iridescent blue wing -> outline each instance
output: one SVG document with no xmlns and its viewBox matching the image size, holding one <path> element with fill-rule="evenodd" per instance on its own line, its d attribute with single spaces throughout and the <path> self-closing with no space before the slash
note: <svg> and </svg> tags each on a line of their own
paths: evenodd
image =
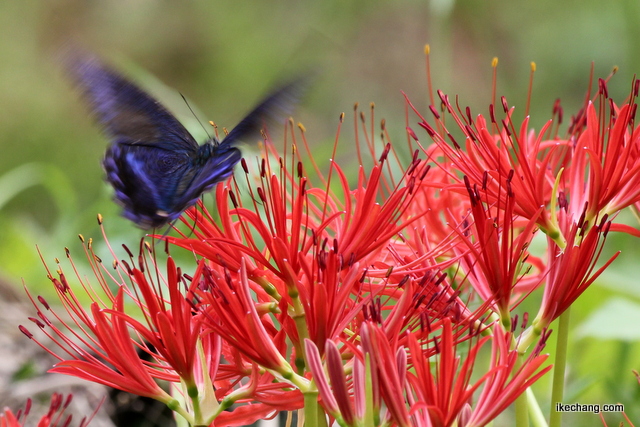
<svg viewBox="0 0 640 427">
<path fill-rule="evenodd" d="M 239 149 L 231 146 L 216 146 L 210 143 L 201 146 L 192 166 L 182 177 L 176 189 L 175 196 L 172 202 L 175 209 L 179 210 L 183 210 L 194 204 L 203 193 L 209 190 L 217 183 L 223 181 L 232 175 L 234 167 L 241 160 L 242 155 Z"/>
<path fill-rule="evenodd" d="M 225 138 L 218 146 L 214 140 L 200 146 L 197 154 L 193 159 L 192 167 L 187 170 L 181 178 L 174 193 L 172 204 L 175 211 L 181 211 L 194 204 L 202 193 L 212 188 L 215 184 L 228 178 L 233 172 L 233 168 L 242 158 L 240 150 L 234 147 L 234 143 L 241 140 L 251 142 L 260 138 L 260 130 L 267 125 L 276 123 L 283 120 L 290 114 L 294 104 L 301 92 L 303 81 L 301 79 L 281 87 L 269 95 L 250 112 Z"/>
<path fill-rule="evenodd" d="M 159 227 L 178 217 L 186 206 L 176 206 L 175 201 L 181 197 L 181 184 L 189 174 L 193 172 L 199 145 L 177 119 L 153 98 L 116 72 L 103 65 L 97 58 L 87 54 L 74 53 L 64 57 L 69 71 L 89 102 L 94 113 L 111 141 L 103 161 L 107 181 L 114 187 L 116 200 L 123 208 L 123 215 L 143 228 Z"/>
<path fill-rule="evenodd" d="M 264 98 L 245 118 L 240 121 L 222 141 L 221 145 L 232 145 L 238 141 L 249 142 L 254 142 L 262 139 L 260 131 L 267 127 L 275 125 L 283 125 L 285 120 L 292 114 L 293 108 L 309 83 L 309 78 L 298 78 L 274 91 Z"/>
<path fill-rule="evenodd" d="M 232 144 L 239 140 L 251 141 L 259 138 L 260 131 L 264 126 L 286 118 L 300 92 L 302 79 L 282 87 L 270 95 L 233 129 L 220 145 L 211 140 L 200 147 L 185 128 L 163 107 L 153 98 L 90 55 L 73 54 L 66 57 L 67 66 L 90 103 L 95 114 L 112 142 L 105 154 L 103 164 L 107 179 L 115 189 L 115 198 L 123 207 L 123 215 L 144 229 L 160 227 L 178 218 L 185 209 L 195 203 L 200 195 L 231 175 L 234 167 L 241 160 L 241 152 Z"/>
<path fill-rule="evenodd" d="M 174 202 L 177 189 L 184 176 L 192 169 L 192 156 L 185 152 L 180 150 L 173 151 L 153 148 L 143 145 L 112 144 L 107 150 L 103 162 L 107 181 L 112 185 L 115 191 L 115 199 L 123 208 L 123 215 L 144 229 L 162 226 L 179 216 L 182 210 L 175 207 Z"/>
<path fill-rule="evenodd" d="M 66 55 L 65 60 L 68 69 L 89 102 L 95 115 L 114 144 L 141 145 L 167 150 L 180 150 L 195 154 L 198 144 L 181 123 L 156 100 L 116 72 L 103 65 L 97 58 L 87 55 L 74 53 Z"/>
</svg>

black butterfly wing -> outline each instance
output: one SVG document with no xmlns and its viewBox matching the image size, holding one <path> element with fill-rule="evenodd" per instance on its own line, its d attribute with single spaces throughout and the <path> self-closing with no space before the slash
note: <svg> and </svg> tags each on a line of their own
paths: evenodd
<svg viewBox="0 0 640 427">
<path fill-rule="evenodd" d="M 108 181 L 114 186 L 116 199 L 123 207 L 123 215 L 145 229 L 161 227 L 178 218 L 184 210 L 195 203 L 202 193 L 212 188 L 215 184 L 224 180 L 232 174 L 234 167 L 242 157 L 239 149 L 229 146 L 218 146 L 208 143 L 199 147 L 195 156 L 181 151 L 153 150 L 146 146 L 113 144 L 108 149 L 103 162 Z"/>
<path fill-rule="evenodd" d="M 103 165 L 108 180 L 115 190 L 115 199 L 123 208 L 123 215 L 144 229 L 160 227 L 177 218 L 185 207 L 177 207 L 174 202 L 180 183 L 192 168 L 194 156 L 180 150 L 174 151 L 153 148 L 143 145 L 133 145 L 113 144 L 108 148 L 103 161 Z"/>
<path fill-rule="evenodd" d="M 292 113 L 293 108 L 309 83 L 309 78 L 298 78 L 278 88 L 263 99 L 245 118 L 240 121 L 222 141 L 221 145 L 232 145 L 238 141 L 250 142 L 254 142 L 262 139 L 260 131 L 267 127 L 274 125 L 282 125 L 284 122 Z"/>
<path fill-rule="evenodd" d="M 261 138 L 260 131 L 267 126 L 280 122 L 287 118 L 306 84 L 307 79 L 298 79 L 277 89 L 263 100 L 243 119 L 232 130 L 219 145 L 209 142 L 199 147 L 198 152 L 193 161 L 192 167 L 188 169 L 182 177 L 176 189 L 172 205 L 177 210 L 183 210 L 195 203 L 202 193 L 212 188 L 215 184 L 228 178 L 233 172 L 233 168 L 242 158 L 240 150 L 235 147 L 235 143 L 239 141 L 251 142 Z"/>
<path fill-rule="evenodd" d="M 174 200 L 181 195 L 176 193 L 185 176 L 189 174 L 198 152 L 198 144 L 180 122 L 157 101 L 118 73 L 105 66 L 95 57 L 74 51 L 73 53 L 66 52 L 64 58 L 67 68 L 89 102 L 93 111 L 111 141 L 103 161 L 107 181 L 114 187 L 116 200 L 123 208 L 123 215 L 145 229 L 164 225 L 179 216 L 184 207 L 174 206 Z"/>
<path fill-rule="evenodd" d="M 76 82 L 90 102 L 92 109 L 111 141 L 103 162 L 108 181 L 114 186 L 116 200 L 123 206 L 123 215 L 145 229 L 163 226 L 179 217 L 183 210 L 195 203 L 202 193 L 231 175 L 234 167 L 241 159 L 241 152 L 233 146 L 236 141 L 258 139 L 262 127 L 286 118 L 300 93 L 304 82 L 300 79 L 278 89 L 266 98 L 233 129 L 220 145 L 209 142 L 200 147 L 182 124 L 153 98 L 116 72 L 103 65 L 98 59 L 90 55 L 74 53 L 66 56 L 65 61 Z"/>
<path fill-rule="evenodd" d="M 65 54 L 65 63 L 73 78 L 88 100 L 95 115 L 114 144 L 139 145 L 168 150 L 180 150 L 195 153 L 199 145 L 181 123 L 156 100 L 116 72 L 111 70 L 94 57 L 87 54 Z"/>
<path fill-rule="evenodd" d="M 172 202 L 173 206 L 178 209 L 183 210 L 194 204 L 203 193 L 209 190 L 216 184 L 230 177 L 236 164 L 241 160 L 242 155 L 239 149 L 231 146 L 216 146 L 210 143 L 201 146 L 199 152 L 188 171 L 182 177 L 176 189 L 175 196 Z"/>
</svg>

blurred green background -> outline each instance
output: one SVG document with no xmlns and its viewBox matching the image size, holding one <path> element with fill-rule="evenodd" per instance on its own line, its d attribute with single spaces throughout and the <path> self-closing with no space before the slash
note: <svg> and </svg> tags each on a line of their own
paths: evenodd
<svg viewBox="0 0 640 427">
<path fill-rule="evenodd" d="M 385 117 L 392 138 L 403 141 L 404 119 L 402 89 L 423 112 L 427 103 L 423 46 L 430 43 L 434 86 L 461 98 L 461 105 L 471 105 L 475 112 L 486 112 L 491 98 L 491 59 L 498 56 L 498 91 L 523 115 L 531 61 L 537 64 L 531 108 L 532 123 L 537 128 L 549 118 L 554 100 L 561 97 L 566 117 L 578 110 L 586 90 L 592 60 L 596 77 L 606 77 L 615 65 L 621 69 L 609 84 L 610 95 L 621 102 L 628 93 L 632 76 L 640 70 L 640 1 L 553 0 L 521 1 L 499 0 L 367 1 L 148 1 L 121 1 L 0 1 L 0 276 L 3 282 L 19 287 L 22 279 L 37 292 L 48 284 L 34 247 L 38 244 L 47 260 L 63 255 L 65 245 L 80 254 L 77 233 L 97 237 L 96 213 L 103 213 L 111 243 L 136 246 L 143 233 L 121 217 L 102 178 L 100 160 L 107 144 L 53 58 L 56 48 L 70 39 L 99 54 L 144 85 L 182 118 L 190 119 L 184 104 L 169 87 L 184 94 L 202 113 L 198 118 L 231 127 L 273 84 L 301 70 L 320 69 L 320 79 L 295 118 L 305 124 L 319 161 L 327 161 L 340 112 L 351 112 L 354 101 L 364 106 L 375 100 L 377 118 Z M 638 313 L 640 266 L 636 242 L 614 235 L 608 246 L 625 250 L 611 271 L 581 298 L 571 314 L 576 330 L 572 337 L 567 402 L 598 403 L 624 402 L 632 420 L 640 420 L 638 384 L 630 369 L 640 369 Z M 590 414 L 567 414 L 566 425 L 598 425 L 597 416 Z M 341 157 L 350 158 L 350 147 L 343 143 Z M 544 396 L 549 387 L 543 381 L 536 392 Z M 618 413 L 606 418 L 615 425 L 622 419 Z M 341 140 L 350 141 L 351 129 L 346 127 Z"/>
</svg>

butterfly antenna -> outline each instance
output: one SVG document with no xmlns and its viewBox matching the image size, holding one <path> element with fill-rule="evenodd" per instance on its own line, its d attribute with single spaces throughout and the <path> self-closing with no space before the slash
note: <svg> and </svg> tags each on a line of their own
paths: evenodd
<svg viewBox="0 0 640 427">
<path fill-rule="evenodd" d="M 155 241 L 154 246 L 159 243 L 163 242 L 167 243 L 167 240 L 165 238 L 172 229 L 176 229 L 176 224 L 180 218 L 176 218 L 176 219 L 170 222 L 162 235 L 156 240 Z M 191 235 L 195 233 L 195 229 L 197 225 L 197 217 L 198 211 L 196 208 L 196 218 L 194 219 L 194 223 L 192 227 L 190 227 L 190 233 L 185 237 L 190 237 Z M 154 234 L 155 232 L 155 227 L 154 229 Z"/>
<path fill-rule="evenodd" d="M 184 237 L 188 238 L 191 237 L 194 233 L 195 235 L 195 230 L 197 226 L 198 216 L 199 211 L 197 202 L 193 207 L 194 209 L 194 213 L 193 224 L 194 225 L 190 226 L 190 230 L 189 234 Z M 201 195 L 201 200 L 203 200 L 204 196 L 204 195 L 205 194 Z"/>
<path fill-rule="evenodd" d="M 154 226 L 153 233 L 153 239 L 154 241 L 153 246 L 154 246 L 161 242 L 166 242 L 165 238 L 168 234 L 174 227 L 178 219 L 176 219 L 169 223 L 167 227 L 163 233 L 159 238 L 155 238 L 156 229 Z"/>
<path fill-rule="evenodd" d="M 181 93 L 180 94 L 180 95 L 189 109 L 193 116 L 198 122 L 207 135 L 209 139 L 212 139 L 212 137 L 209 133 L 206 128 L 199 119 L 190 105 L 188 101 L 185 96 Z"/>
<path fill-rule="evenodd" d="M 195 212 L 194 214 L 193 227 L 191 228 L 190 235 L 195 234 L 195 229 L 197 225 L 198 216 L 198 212 L 199 212 L 197 204 L 196 205 L 194 211 Z M 202 200 L 204 199 L 204 195 L 201 195 Z"/>
<path fill-rule="evenodd" d="M 162 298 L 162 289 L 160 285 L 161 281 L 160 280 L 160 274 L 158 266 L 157 253 L 155 249 L 155 244 L 150 245 L 144 240 L 144 246 L 147 247 L 148 246 L 148 249 L 151 253 L 153 265 L 156 277 L 155 277 L 158 288 L 158 292 L 160 293 L 160 297 Z M 165 250 L 168 255 L 168 248 L 166 240 L 165 242 Z"/>
</svg>

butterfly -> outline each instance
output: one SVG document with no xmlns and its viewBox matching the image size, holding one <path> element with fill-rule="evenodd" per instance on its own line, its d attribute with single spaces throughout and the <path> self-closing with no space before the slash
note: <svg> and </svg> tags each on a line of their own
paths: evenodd
<svg viewBox="0 0 640 427">
<path fill-rule="evenodd" d="M 123 216 L 144 229 L 157 228 L 173 222 L 205 192 L 232 175 L 234 166 L 241 160 L 242 155 L 237 145 L 239 141 L 252 142 L 260 138 L 260 132 L 265 125 L 284 122 L 300 93 L 303 79 L 295 80 L 277 89 L 265 98 L 220 141 L 214 137 L 200 145 L 179 121 L 155 99 L 120 74 L 106 66 L 94 56 L 82 54 L 73 54 L 64 59 L 73 79 L 89 101 L 92 110 L 110 141 L 102 163 L 108 181 L 115 190 L 114 198 L 123 207 Z"/>
</svg>

